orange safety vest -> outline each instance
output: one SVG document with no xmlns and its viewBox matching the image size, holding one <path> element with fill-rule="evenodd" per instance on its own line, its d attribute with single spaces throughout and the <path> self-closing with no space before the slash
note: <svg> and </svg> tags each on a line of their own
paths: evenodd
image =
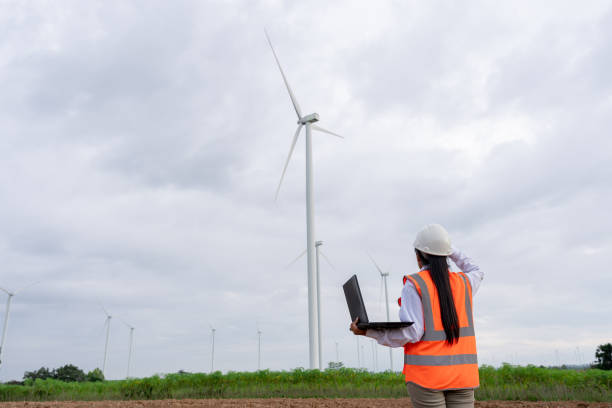
<svg viewBox="0 0 612 408">
<path fill-rule="evenodd" d="M 419 342 L 404 344 L 404 364 L 403 371 L 406 383 L 411 382 L 428 389 L 443 390 L 474 388 L 479 387 L 479 378 L 476 345 L 472 309 L 472 290 L 469 280 L 463 272 L 449 272 L 450 285 L 460 327 L 460 336 L 457 342 L 450 346 L 446 341 L 446 337 L 443 326 L 437 290 L 428 270 L 424 270 L 418 273 L 404 277 L 404 285 L 407 278 L 413 283 L 422 300 L 425 327 L 423 336 Z"/>
</svg>

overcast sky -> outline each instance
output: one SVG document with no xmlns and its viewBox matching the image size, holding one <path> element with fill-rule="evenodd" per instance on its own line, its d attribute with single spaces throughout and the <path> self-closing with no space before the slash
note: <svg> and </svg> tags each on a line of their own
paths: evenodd
<svg viewBox="0 0 612 408">
<path fill-rule="evenodd" d="M 320 113 L 322 126 L 346 136 L 345 141 L 320 133 L 313 135 L 316 235 L 335 268 L 321 264 L 324 364 L 336 358 L 335 341 L 344 364 L 357 366 L 356 338 L 348 332 L 349 318 L 340 284 L 354 273 L 359 277 L 371 320 L 384 318 L 379 276 L 368 258 L 367 251 L 390 273 L 389 290 L 394 321 L 403 275 L 417 271 L 411 242 L 421 226 L 435 221 L 446 226 L 455 245 L 473 258 L 486 275 L 474 305 L 480 363 L 556 364 L 592 361 L 596 345 L 612 340 L 610 259 L 612 255 L 612 2 L 455 2 L 109 1 L 1 1 L 0 16 L 0 286 L 13 291 L 40 280 L 13 298 L 0 371 L 0 380 L 20 379 L 25 371 L 71 363 L 87 370 L 103 366 L 105 307 L 112 315 L 107 378 L 126 376 L 129 330 L 122 320 L 136 327 L 132 375 L 210 370 L 211 325 L 216 326 L 215 370 L 254 370 L 257 366 L 257 325 L 262 329 L 262 365 L 273 370 L 308 366 L 306 259 L 285 268 L 305 247 L 304 138 L 299 141 L 276 204 L 273 197 L 297 121 L 263 31 L 266 26 L 303 111 Z M 372 343 L 361 339 L 363 365 L 373 368 Z M 378 369 L 389 367 L 387 353 L 379 347 Z M 402 350 L 395 349 L 395 369 L 401 368 Z M 0 319 L 5 311 L 3 292 L 0 297 Z"/>
</svg>

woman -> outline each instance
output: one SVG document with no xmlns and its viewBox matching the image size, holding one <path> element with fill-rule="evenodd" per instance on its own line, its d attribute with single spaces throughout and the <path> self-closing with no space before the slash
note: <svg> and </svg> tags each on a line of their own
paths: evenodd
<svg viewBox="0 0 612 408">
<path fill-rule="evenodd" d="M 426 226 L 418 233 L 414 245 L 420 272 L 405 277 L 400 304 L 399 320 L 414 322 L 411 326 L 399 329 L 371 330 L 359 330 L 356 319 L 349 328 L 357 335 L 363 335 L 375 339 L 379 344 L 391 347 L 404 347 L 404 373 L 407 386 L 414 407 L 474 407 L 474 390 L 479 384 L 475 337 L 472 312 L 472 297 L 479 287 L 484 275 L 471 259 L 452 247 L 447 231 L 440 225 L 432 224 Z M 449 272 L 447 256 L 460 268 L 462 272 Z"/>
</svg>

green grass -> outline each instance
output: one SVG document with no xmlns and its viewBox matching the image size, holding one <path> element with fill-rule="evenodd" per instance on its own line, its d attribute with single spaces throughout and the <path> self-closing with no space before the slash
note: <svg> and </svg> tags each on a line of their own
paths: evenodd
<svg viewBox="0 0 612 408">
<path fill-rule="evenodd" d="M 375 397 L 394 398 L 407 396 L 403 376 L 397 372 L 371 373 L 364 370 L 345 369 L 321 371 L 297 369 L 292 371 L 272 371 L 215 373 L 209 374 L 171 374 L 138 379 L 89 383 L 67 383 L 52 379 L 40 380 L 24 385 L 0 385 L 0 401 L 89 400 L 163 399 L 168 398 L 261 398 L 284 397 L 300 398 L 317 397 Z M 476 398 L 480 400 L 494 399 L 499 400 L 557 400 L 612 401 L 612 372 L 592 369 L 583 371 L 540 368 L 532 366 L 520 367 L 506 365 L 497 369 L 484 365 L 480 370 L 481 386 L 476 392 Z"/>
<path fill-rule="evenodd" d="M 524 400 L 539 401 L 562 400 L 601 401 L 612 402 L 612 371 L 606 371 L 595 369 L 579 370 L 555 369 L 531 366 L 524 367 L 505 365 L 498 369 L 488 366 L 480 367 L 480 376 L 481 386 L 476 392 L 476 398 L 482 400 L 496 399 L 501 400 Z"/>
</svg>

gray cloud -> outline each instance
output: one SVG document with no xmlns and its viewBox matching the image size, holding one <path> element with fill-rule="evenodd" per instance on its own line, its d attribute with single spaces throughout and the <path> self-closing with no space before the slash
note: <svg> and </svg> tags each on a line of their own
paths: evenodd
<svg viewBox="0 0 612 408">
<path fill-rule="evenodd" d="M 317 133 L 314 138 L 317 233 L 336 269 L 322 268 L 325 362 L 335 358 L 335 342 L 339 342 L 341 359 L 350 366 L 356 365 L 356 343 L 347 330 L 347 314 L 340 286 L 351 274 L 358 273 L 371 316 L 383 318 L 379 279 L 365 252 L 391 268 L 390 295 L 394 311 L 402 275 L 416 269 L 411 243 L 420 225 L 439 221 L 448 227 L 456 244 L 468 252 L 488 274 L 475 303 L 481 361 L 497 363 L 510 358 L 523 363 L 553 364 L 555 347 L 569 363 L 577 346 L 589 358 L 598 342 L 609 341 L 609 329 L 600 323 L 611 306 L 605 291 L 611 281 L 605 269 L 612 247 L 608 209 L 611 204 L 609 65 L 606 43 L 611 8 L 604 2 L 582 6 L 489 6 L 476 3 L 459 9 L 440 4 L 404 5 L 383 2 L 376 10 L 366 3 L 325 4 L 306 10 L 300 4 L 136 3 L 3 4 L 0 10 L 0 129 L 0 153 L 4 169 L 0 176 L 0 254 L 4 263 L 0 285 L 16 288 L 42 280 L 14 298 L 0 378 L 20 378 L 25 370 L 71 363 L 90 369 L 102 365 L 104 315 L 101 304 L 114 314 L 107 376 L 120 379 L 126 372 L 128 331 L 119 318 L 137 326 L 133 375 L 209 368 L 209 323 L 218 328 L 216 367 L 223 370 L 256 369 L 256 326 L 264 330 L 263 365 L 277 370 L 307 365 L 307 313 L 305 264 L 284 268 L 305 247 L 303 138 L 298 144 L 276 204 L 274 193 L 295 126 L 295 116 L 261 29 L 267 26 L 303 110 L 320 112 L 323 126 L 348 136 L 343 142 Z"/>
</svg>

